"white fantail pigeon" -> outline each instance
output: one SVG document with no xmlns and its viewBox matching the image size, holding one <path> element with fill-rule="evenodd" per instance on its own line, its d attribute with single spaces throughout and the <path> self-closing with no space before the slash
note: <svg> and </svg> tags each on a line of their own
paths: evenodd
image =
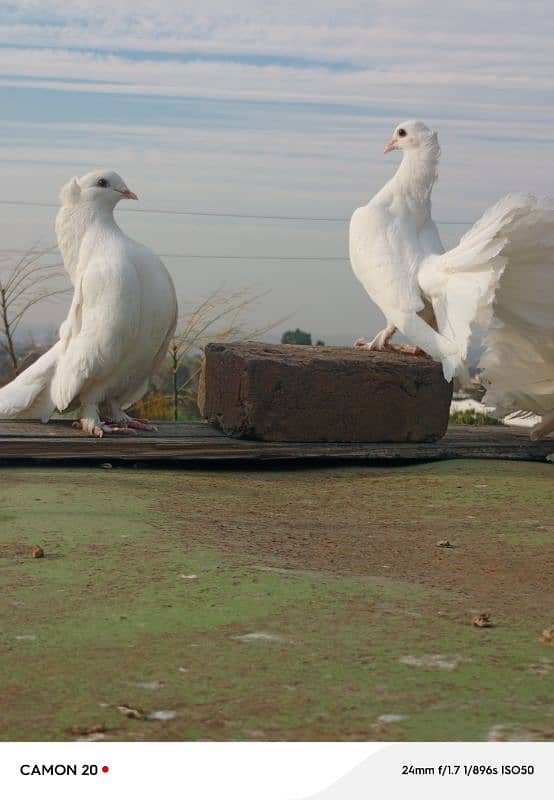
<svg viewBox="0 0 554 800">
<path fill-rule="evenodd" d="M 61 207 L 55 221 L 58 244 L 74 288 L 73 298 L 67 319 L 61 325 L 58 342 L 32 365 L 0 391 L 0 418 L 18 417 L 39 418 L 46 422 L 53 412 L 80 407 L 80 428 L 99 437 L 105 433 L 132 432 L 136 429 L 155 430 L 147 421 L 131 419 L 123 410 L 141 398 L 147 388 L 149 380 L 162 363 L 177 322 L 177 303 L 173 282 L 162 261 L 147 248 L 126 236 L 114 220 L 114 208 L 122 198 L 137 199 L 117 173 L 101 170 L 71 180 L 60 192 Z"/>
<path fill-rule="evenodd" d="M 417 353 L 426 353 L 442 363 L 445 378 L 450 381 L 454 375 L 465 376 L 469 339 L 475 325 L 484 331 L 485 352 L 480 363 L 482 383 L 487 387 L 485 402 L 496 405 L 499 416 L 512 412 L 541 415 L 542 421 L 531 430 L 535 439 L 554 431 L 554 201 L 521 194 L 510 194 L 486 211 L 453 249 L 445 252 L 436 226 L 431 217 L 431 190 L 437 178 L 440 150 L 437 134 L 420 121 L 408 121 L 399 125 L 384 151 L 401 150 L 403 159 L 395 175 L 366 205 L 355 210 L 350 223 L 350 257 L 354 273 L 385 316 L 387 325 L 369 344 L 359 339 L 355 345 L 375 349 L 395 349 L 389 342 L 397 329 L 415 345 Z"/>
</svg>

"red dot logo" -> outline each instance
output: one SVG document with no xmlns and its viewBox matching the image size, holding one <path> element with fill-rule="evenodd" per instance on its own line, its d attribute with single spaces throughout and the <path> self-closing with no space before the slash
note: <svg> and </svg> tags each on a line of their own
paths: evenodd
<svg viewBox="0 0 554 800">
<path fill-rule="evenodd" d="M 107 766 L 103 766 L 102 768 L 102 772 L 104 773 L 108 773 L 109 771 L 109 767 Z"/>
</svg>

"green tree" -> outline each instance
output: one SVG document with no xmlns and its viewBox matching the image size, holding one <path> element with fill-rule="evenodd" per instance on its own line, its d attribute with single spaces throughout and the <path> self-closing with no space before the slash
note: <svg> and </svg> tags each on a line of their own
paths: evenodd
<svg viewBox="0 0 554 800">
<path fill-rule="evenodd" d="M 289 330 L 284 332 L 281 338 L 281 344 L 312 345 L 312 341 L 311 334 L 301 330 L 298 328 L 295 330 Z"/>
</svg>

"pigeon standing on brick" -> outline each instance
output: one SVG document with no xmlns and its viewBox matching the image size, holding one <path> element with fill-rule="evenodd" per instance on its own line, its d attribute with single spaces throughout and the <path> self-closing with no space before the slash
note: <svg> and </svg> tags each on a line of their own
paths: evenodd
<svg viewBox="0 0 554 800">
<path fill-rule="evenodd" d="M 60 412 L 80 407 L 78 427 L 90 434 L 100 437 L 108 433 L 132 433 L 136 430 L 156 430 L 145 420 L 135 420 L 123 411 L 142 397 L 147 389 L 149 380 L 161 365 L 177 322 L 177 303 L 173 281 L 161 260 L 147 248 L 126 236 L 114 219 L 114 208 L 121 199 L 138 199 L 116 172 L 101 170 L 71 180 L 61 191 L 61 205 L 56 222 L 58 244 L 74 288 L 73 298 L 67 319 L 61 325 L 58 342 L 26 370 L 0 391 L 0 417 L 40 418 L 45 423 L 56 409 Z"/>
<path fill-rule="evenodd" d="M 416 354 L 426 354 L 441 362 L 446 380 L 450 381 L 454 375 L 464 376 L 470 335 L 477 324 L 484 332 L 485 353 L 480 362 L 482 382 L 487 389 L 485 402 L 495 405 L 500 416 L 513 412 L 540 415 L 543 419 L 532 429 L 531 438 L 539 438 L 554 430 L 554 201 L 523 194 L 509 194 L 485 212 L 454 248 L 445 252 L 431 213 L 431 191 L 437 178 L 440 150 L 437 134 L 420 121 L 408 121 L 397 126 L 384 151 L 400 150 L 403 157 L 397 172 L 369 203 L 355 211 L 350 222 L 350 256 L 354 273 L 386 317 L 386 327 L 368 343 L 359 339 L 355 345 L 379 350 L 396 348 L 389 341 L 398 329 L 416 346 Z"/>
</svg>

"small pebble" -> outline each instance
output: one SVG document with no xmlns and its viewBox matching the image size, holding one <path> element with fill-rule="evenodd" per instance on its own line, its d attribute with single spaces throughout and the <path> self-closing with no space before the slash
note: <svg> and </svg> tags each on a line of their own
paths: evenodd
<svg viewBox="0 0 554 800">
<path fill-rule="evenodd" d="M 156 711 L 150 713 L 147 718 L 150 720 L 166 721 L 174 719 L 177 715 L 175 711 L 167 710 L 162 710 Z"/>
<path fill-rule="evenodd" d="M 104 723 L 99 723 L 88 726 L 73 726 L 68 729 L 68 733 L 74 736 L 85 736 L 93 734 L 104 733 L 108 730 Z"/>
<path fill-rule="evenodd" d="M 125 704 L 116 706 L 118 710 L 127 717 L 131 719 L 144 720 L 148 718 L 146 712 L 139 708 L 135 708 Z"/>
<path fill-rule="evenodd" d="M 449 540 L 445 539 L 446 540 L 440 540 L 436 542 L 436 546 L 438 547 L 445 548 L 452 548 L 453 546 Z"/>
<path fill-rule="evenodd" d="M 475 617 L 473 621 L 473 625 L 480 628 L 493 627 L 493 623 L 490 618 L 490 613 L 481 613 Z"/>
<path fill-rule="evenodd" d="M 542 639 L 543 643 L 548 644 L 554 644 L 554 627 L 543 630 L 542 635 Z"/>
<path fill-rule="evenodd" d="M 109 470 L 113 468 L 112 464 L 108 462 L 105 462 L 100 465 L 102 469 L 106 469 Z"/>
</svg>

